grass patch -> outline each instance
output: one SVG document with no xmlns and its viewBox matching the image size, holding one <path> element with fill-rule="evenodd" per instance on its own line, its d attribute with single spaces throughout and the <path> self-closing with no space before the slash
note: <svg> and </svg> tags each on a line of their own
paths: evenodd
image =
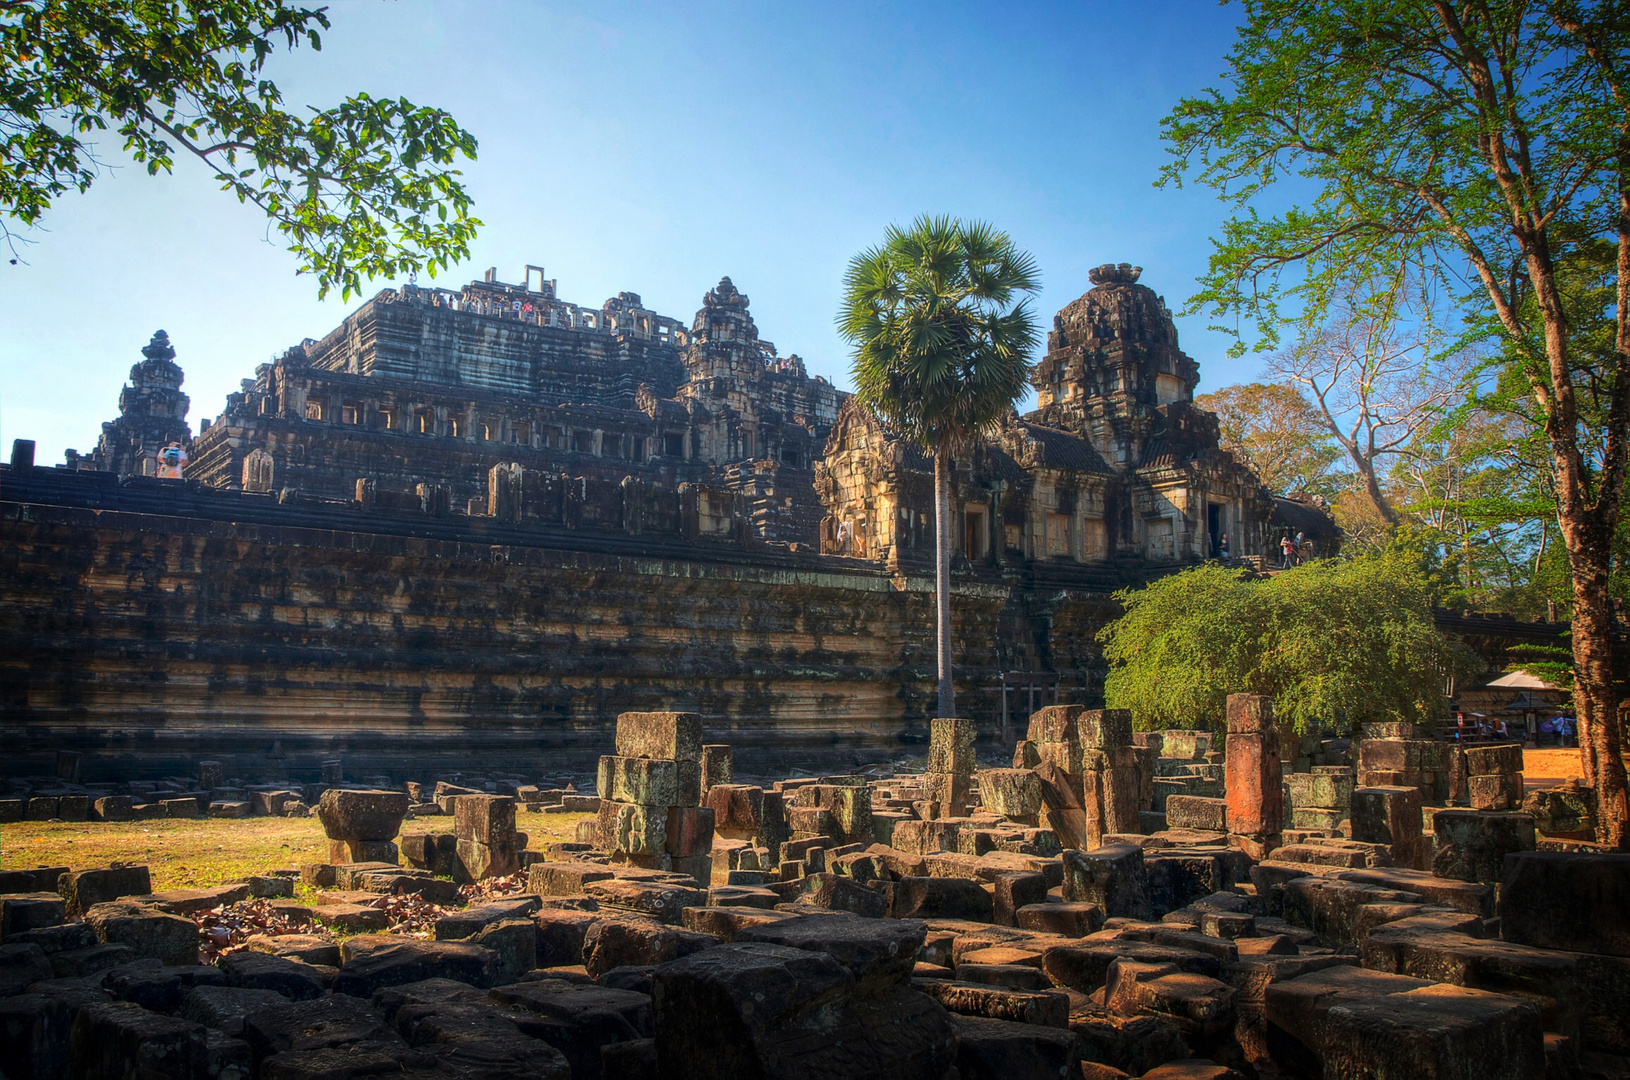
<svg viewBox="0 0 1630 1080">
<path fill-rule="evenodd" d="M 209 887 L 282 868 L 328 860 L 328 841 L 318 818 L 255 817 L 243 819 L 166 819 L 117 823 L 95 822 L 24 822 L 0 826 L 0 868 L 15 869 L 46 865 L 83 869 L 108 865 L 115 861 L 149 865 L 154 891 Z M 529 847 L 540 851 L 550 842 L 575 840 L 576 826 L 582 815 L 521 812 L 517 816 L 518 828 L 529 836 Z M 412 832 L 452 831 L 452 817 L 431 817 L 405 822 L 405 830 Z"/>
</svg>

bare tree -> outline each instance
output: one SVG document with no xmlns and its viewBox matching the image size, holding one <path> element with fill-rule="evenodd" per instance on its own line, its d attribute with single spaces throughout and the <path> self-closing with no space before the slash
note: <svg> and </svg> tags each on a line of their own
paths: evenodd
<svg viewBox="0 0 1630 1080">
<path fill-rule="evenodd" d="M 1368 307 L 1350 306 L 1342 319 L 1317 331 L 1269 359 L 1268 374 L 1299 385 L 1317 410 L 1330 434 L 1347 453 L 1375 510 L 1390 527 L 1402 520 L 1381 486 L 1388 460 L 1410 453 L 1411 443 L 1462 397 L 1461 383 L 1469 363 L 1463 354 L 1436 355 L 1429 333 L 1389 312 L 1379 313 Z"/>
</svg>

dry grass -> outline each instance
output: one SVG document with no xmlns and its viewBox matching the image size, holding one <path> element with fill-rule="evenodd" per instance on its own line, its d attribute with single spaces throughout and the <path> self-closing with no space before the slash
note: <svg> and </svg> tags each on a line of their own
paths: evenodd
<svg viewBox="0 0 1630 1080">
<path fill-rule="evenodd" d="M 122 861 L 149 865 L 155 891 L 213 886 L 277 869 L 328 860 L 328 842 L 318 819 L 314 818 L 185 819 L 110 823 L 25 822 L 0 826 L 0 867 L 11 869 L 47 865 L 84 869 Z M 539 849 L 551 841 L 573 841 L 580 815 L 520 813 L 517 826 L 529 836 L 529 846 Z M 406 823 L 407 831 L 451 831 L 451 818 L 426 818 Z"/>
</svg>

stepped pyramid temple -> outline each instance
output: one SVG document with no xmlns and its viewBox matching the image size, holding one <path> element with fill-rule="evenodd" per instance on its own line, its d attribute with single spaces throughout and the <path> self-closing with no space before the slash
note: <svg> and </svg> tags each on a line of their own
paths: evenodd
<svg viewBox="0 0 1630 1080">
<path fill-rule="evenodd" d="M 201 756 L 298 774 L 339 753 L 380 774 L 428 761 L 589 762 L 619 712 L 672 709 L 699 712 L 745 763 L 872 760 L 923 740 L 934 700 L 932 466 L 917 449 L 890 439 L 848 396 L 761 337 L 745 294 L 722 278 L 687 325 L 624 291 L 595 309 L 564 302 L 540 267 L 528 267 L 521 285 L 487 277 L 456 291 L 409 286 L 381 291 L 321 340 L 308 339 L 260 366 L 192 436 L 176 353 L 205 346 L 154 335 L 93 451 L 41 468 L 21 441 L 0 485 L 7 540 L 0 689 L 5 773 L 28 774 L 66 745 L 111 769 L 173 771 Z M 1213 556 L 1225 532 L 1233 558 L 1268 555 L 1287 526 L 1333 544 L 1335 527 L 1317 508 L 1271 497 L 1247 467 L 1219 448 L 1217 418 L 1192 404 L 1198 364 L 1181 351 L 1168 307 L 1131 265 L 1095 269 L 1090 290 L 1056 314 L 1034 381 L 1038 408 L 1009 418 L 956 464 L 954 601 L 960 706 L 987 735 L 1040 700 L 1098 704 L 1104 667 L 1093 635 L 1115 613 L 1112 591 Z M 158 477 L 157 454 L 174 441 L 188 454 L 184 481 Z"/>
</svg>

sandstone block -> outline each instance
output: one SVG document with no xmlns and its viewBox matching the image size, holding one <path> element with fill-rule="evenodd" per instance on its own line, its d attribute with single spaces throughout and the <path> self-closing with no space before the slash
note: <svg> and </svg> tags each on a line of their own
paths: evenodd
<svg viewBox="0 0 1630 1080">
<path fill-rule="evenodd" d="M 1530 814 L 1444 809 L 1432 816 L 1436 845 L 1432 868 L 1437 876 L 1492 884 L 1501 881 L 1506 855 L 1535 850 L 1536 838 L 1534 819 Z"/>
<path fill-rule="evenodd" d="M 938 805 L 940 816 L 948 817 L 962 816 L 971 801 L 971 774 L 944 772 L 930 772 L 923 775 L 922 788 L 925 799 Z"/>
<path fill-rule="evenodd" d="M 454 833 L 460 840 L 472 840 L 495 847 L 515 847 L 517 838 L 516 825 L 516 801 L 512 796 L 484 795 L 461 795 L 454 803 Z"/>
<path fill-rule="evenodd" d="M 1630 922 L 1624 915 L 1630 908 L 1630 855 L 1609 854 L 1512 853 L 1506 857 L 1499 898 L 1500 932 L 1504 940 L 1539 947 L 1630 958 Z"/>
<path fill-rule="evenodd" d="M 926 773 L 947 773 L 970 777 L 976 769 L 974 746 L 976 737 L 976 725 L 972 719 L 936 717 L 930 720 L 930 745 Z"/>
<path fill-rule="evenodd" d="M 11 998 L 24 993 L 31 984 L 53 978 L 53 969 L 49 957 L 38 944 L 28 942 L 0 944 L 0 1000 Z"/>
<path fill-rule="evenodd" d="M 597 913 L 565 909 L 545 908 L 533 914 L 532 919 L 536 932 L 535 950 L 537 963 L 545 967 L 578 965 L 584 962 L 584 945 L 586 936 L 591 927 L 602 920 Z"/>
<path fill-rule="evenodd" d="M 612 919 L 599 920 L 588 928 L 582 949 L 582 961 L 589 976 L 598 979 L 606 972 L 621 967 L 647 967 L 666 964 L 685 956 L 719 946 L 719 939 L 711 935 L 684 930 L 643 919 Z"/>
<path fill-rule="evenodd" d="M 959 822 L 939 820 L 931 821 L 908 820 L 899 822 L 895 825 L 892 848 L 913 855 L 924 855 L 939 852 L 955 852 L 958 847 Z"/>
<path fill-rule="evenodd" d="M 1142 849 L 1129 844 L 1112 844 L 1086 852 L 1072 849 L 1064 852 L 1063 897 L 1066 901 L 1093 904 L 1110 917 L 1149 919 L 1151 915 L 1148 878 Z"/>
<path fill-rule="evenodd" d="M 704 793 L 719 784 L 733 784 L 733 749 L 727 744 L 706 744 L 702 746 L 700 762 L 702 777 L 701 781 Z"/>
<path fill-rule="evenodd" d="M 492 986 L 498 974 L 497 956 L 488 948 L 463 942 L 428 941 L 393 935 L 364 935 L 349 939 L 342 944 L 342 963 L 333 988 L 336 995 L 349 995 L 367 1000 L 382 988 L 413 983 L 433 978 L 446 978 L 478 987 Z"/>
<path fill-rule="evenodd" d="M 0 894 L 0 940 L 9 941 L 19 934 L 33 930 L 60 925 L 66 919 L 66 907 L 63 898 L 55 893 L 37 892 L 26 893 Z"/>
<path fill-rule="evenodd" d="M 128 796 L 116 795 L 97 798 L 92 805 L 92 815 L 95 820 L 108 821 L 128 821 L 134 818 L 132 798 Z"/>
<path fill-rule="evenodd" d="M 350 790 L 331 788 L 324 792 L 318 803 L 317 813 L 330 840 L 361 841 L 390 841 L 396 837 L 409 805 L 409 798 L 405 792 L 374 790 Z"/>
<path fill-rule="evenodd" d="M 1274 717 L 1272 699 L 1266 696 L 1243 694 L 1230 694 L 1226 704 L 1228 735 L 1245 734 L 1259 734 L 1272 730 L 1274 726 Z"/>
<path fill-rule="evenodd" d="M 714 813 L 716 830 L 755 834 L 759 831 L 764 819 L 764 790 L 758 786 L 728 784 L 718 784 L 708 788 L 706 804 Z"/>
<path fill-rule="evenodd" d="M 595 846 L 601 851 L 620 851 L 638 855 L 656 855 L 662 853 L 667 837 L 667 819 L 670 808 L 602 800 L 596 821 Z"/>
<path fill-rule="evenodd" d="M 1077 719 L 1080 742 L 1085 749 L 1107 750 L 1132 746 L 1132 720 L 1130 710 L 1121 709 L 1082 710 Z"/>
<path fill-rule="evenodd" d="M 1035 743 L 1067 743 L 1079 741 L 1078 719 L 1084 708 L 1076 705 L 1042 706 L 1030 715 L 1027 733 L 1028 741 Z"/>
<path fill-rule="evenodd" d="M 973 881 L 958 877 L 903 877 L 889 885 L 889 916 L 896 919 L 944 918 L 988 922 L 994 917 L 994 906 L 991 895 Z"/>
<path fill-rule="evenodd" d="M 672 856 L 683 857 L 706 855 L 712 847 L 714 828 L 714 817 L 712 809 L 696 806 L 672 806 L 667 812 L 664 850 Z"/>
<path fill-rule="evenodd" d="M 997 925 L 1018 927 L 1018 912 L 1028 906 L 1045 904 L 1049 888 L 1046 875 L 1036 871 L 1010 871 L 997 874 L 994 881 L 993 904 L 993 918 Z"/>
<path fill-rule="evenodd" d="M 117 901 L 95 905 L 84 913 L 85 920 L 94 927 L 101 943 L 129 946 L 139 957 L 153 958 L 170 965 L 192 965 L 197 963 L 199 947 L 199 929 L 193 920 L 138 903 L 126 901 Z"/>
<path fill-rule="evenodd" d="M 1419 788 L 1398 786 L 1355 788 L 1351 805 L 1352 839 L 1356 841 L 1392 845 L 1394 862 L 1411 867 L 1421 847 L 1422 801 Z"/>
<path fill-rule="evenodd" d="M 1490 746 L 1468 747 L 1465 751 L 1468 775 L 1472 776 L 1522 773 L 1524 769 L 1523 748 L 1520 742 Z"/>
<path fill-rule="evenodd" d="M 545 861 L 532 864 L 528 869 L 528 891 L 541 896 L 572 896 L 581 895 L 586 884 L 593 881 L 611 879 L 614 875 L 610 869 L 593 863 Z"/>
<path fill-rule="evenodd" d="M 1488 775 L 1471 775 L 1468 779 L 1468 793 L 1471 806 L 1476 809 L 1493 811 L 1519 809 L 1523 803 L 1524 780 L 1522 772 Z"/>
<path fill-rule="evenodd" d="M 598 776 L 598 790 L 602 799 L 659 806 L 678 805 L 678 767 L 676 762 L 662 759 L 603 756 L 599 759 Z"/>
<path fill-rule="evenodd" d="M 1225 789 L 1230 833 L 1251 837 L 1278 836 L 1283 820 L 1281 766 L 1277 734 L 1270 721 L 1261 731 L 1234 732 L 1235 723 L 1260 723 L 1260 710 L 1272 708 L 1267 699 L 1246 695 L 1230 695 L 1230 733 L 1227 738 Z M 1234 698 L 1249 698 L 1249 708 L 1242 707 L 1244 719 L 1235 718 Z"/>
<path fill-rule="evenodd" d="M 1190 1038 L 1214 1036 L 1234 1027 L 1236 990 L 1218 979 L 1181 971 L 1175 964 L 1142 962 L 1120 958 L 1109 966 L 1103 996 L 1107 1007 L 1120 1015 L 1133 1016 L 1153 1013 L 1172 1019 Z"/>
<path fill-rule="evenodd" d="M 367 863 L 377 863 L 393 866 L 398 864 L 398 847 L 392 840 L 331 840 L 329 847 L 329 862 L 337 865 Z"/>
<path fill-rule="evenodd" d="M 1224 833 L 1228 831 L 1227 800 L 1183 795 L 1172 795 L 1167 798 L 1165 811 L 1168 828 L 1192 829 Z"/>
<path fill-rule="evenodd" d="M 618 715 L 615 744 L 618 757 L 651 758 L 700 763 L 702 750 L 702 723 L 699 714 L 678 712 L 628 712 Z M 698 788 L 700 784 L 700 774 L 698 770 Z"/>
<path fill-rule="evenodd" d="M 979 772 L 979 784 L 983 806 L 988 811 L 1010 817 L 1033 817 L 1039 814 L 1043 805 L 1040 780 L 1031 769 L 989 769 Z"/>
<path fill-rule="evenodd" d="M 798 891 L 789 898 L 790 902 L 828 910 L 875 918 L 883 918 L 887 913 L 887 898 L 880 892 L 858 883 L 850 878 L 824 872 L 808 875 L 801 879 Z"/>
<path fill-rule="evenodd" d="M 1544 1075 L 1544 1041 L 1538 1010 L 1526 1000 L 1457 987 L 1431 985 L 1386 998 L 1358 1000 L 1331 1005 L 1327 1016 L 1324 1055 L 1326 1075 L 1380 1076 L 1403 1075 L 1429 1080 L 1468 1077 L 1510 1080 Z"/>
<path fill-rule="evenodd" d="M 1348 774 L 1290 773 L 1283 778 L 1289 788 L 1291 807 L 1299 809 L 1304 808 L 1336 811 L 1345 816 L 1354 786 L 1354 777 Z"/>
<path fill-rule="evenodd" d="M 1034 903 L 1017 909 L 1015 923 L 1018 928 L 1039 932 L 1059 934 L 1064 937 L 1079 938 L 1095 932 L 1102 927 L 1104 919 L 1103 911 L 1095 904 L 1080 902 Z"/>
<path fill-rule="evenodd" d="M 202 1025 L 152 1012 L 130 1002 L 110 1002 L 87 1005 L 75 1017 L 69 1038 L 65 1075 L 72 1077 L 164 1077 L 179 1080 L 204 1080 L 210 1075 L 207 1030 Z"/>
<path fill-rule="evenodd" d="M 516 849 L 512 847 L 486 844 L 476 840 L 458 839 L 456 843 L 456 855 L 461 871 L 461 879 L 472 882 L 514 874 L 521 869 Z"/>
<path fill-rule="evenodd" d="M 614 878 L 586 883 L 583 893 L 598 902 L 602 909 L 611 908 L 675 925 L 681 922 L 684 907 L 707 905 L 707 890 L 685 886 L 668 881 L 656 882 Z"/>
</svg>

